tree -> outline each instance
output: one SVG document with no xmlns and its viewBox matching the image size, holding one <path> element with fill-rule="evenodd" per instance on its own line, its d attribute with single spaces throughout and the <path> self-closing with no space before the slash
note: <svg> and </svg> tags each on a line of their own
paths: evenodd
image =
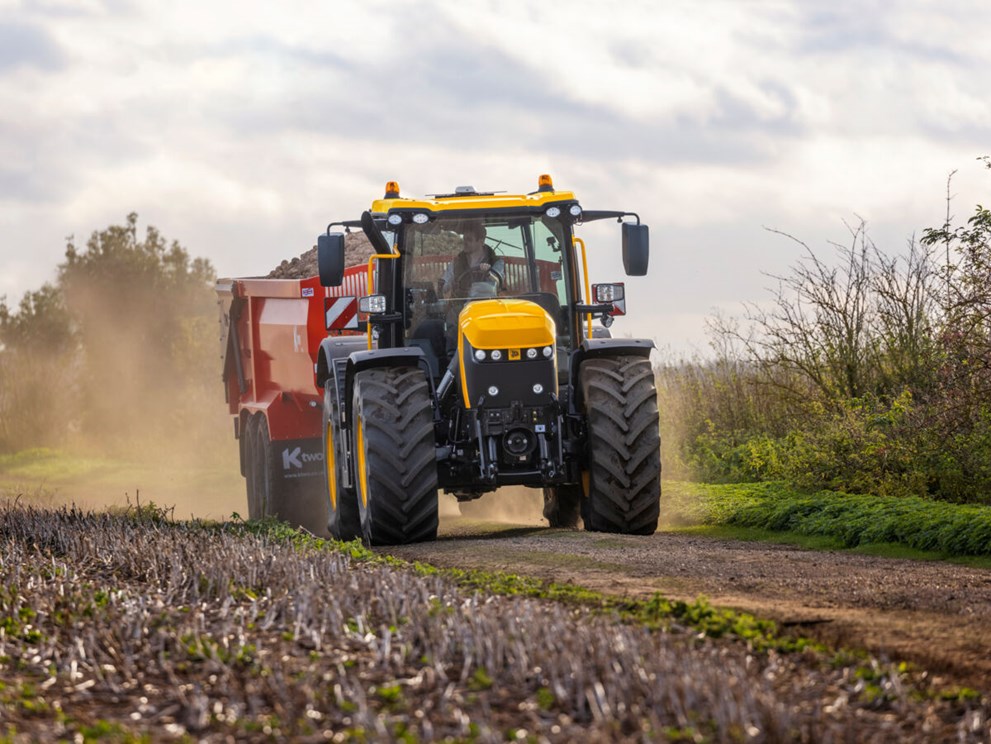
<svg viewBox="0 0 991 744">
<path fill-rule="evenodd" d="M 872 392 L 876 384 L 878 360 L 877 339 L 871 334 L 877 309 L 872 296 L 873 275 L 871 259 L 876 249 L 867 236 L 866 225 L 862 222 L 851 230 L 850 246 L 835 245 L 840 255 L 839 266 L 830 265 L 803 242 L 786 234 L 805 249 L 805 257 L 785 276 L 772 276 L 779 283 L 769 308 L 751 304 L 747 318 L 756 326 L 756 333 L 748 341 L 748 348 L 755 362 L 774 379 L 781 379 L 780 371 L 788 373 L 784 378 L 789 381 L 804 380 L 812 384 L 826 402 L 836 403 Z M 807 397 L 807 386 L 801 385 L 794 393 L 801 398 Z"/>
<path fill-rule="evenodd" d="M 0 450 L 39 446 L 58 441 L 66 428 L 66 413 L 71 403 L 72 391 L 70 371 L 76 346 L 60 291 L 54 285 L 46 283 L 38 290 L 25 293 L 16 309 L 12 309 L 0 297 Z"/>
</svg>

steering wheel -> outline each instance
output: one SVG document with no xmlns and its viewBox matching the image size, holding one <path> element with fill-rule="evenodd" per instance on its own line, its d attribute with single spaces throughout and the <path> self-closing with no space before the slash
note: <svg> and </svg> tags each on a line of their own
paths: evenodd
<svg viewBox="0 0 991 744">
<path fill-rule="evenodd" d="M 452 279 L 451 285 L 452 289 L 461 285 L 463 279 L 469 278 L 471 283 L 479 281 L 484 281 L 490 277 L 494 278 L 500 291 L 504 289 L 502 277 L 492 269 L 482 270 L 477 267 L 473 267 L 459 273 L 459 274 Z"/>
</svg>

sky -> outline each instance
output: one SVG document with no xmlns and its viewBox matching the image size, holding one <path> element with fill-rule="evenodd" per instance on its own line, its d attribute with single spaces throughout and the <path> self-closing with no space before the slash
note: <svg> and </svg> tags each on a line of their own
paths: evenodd
<svg viewBox="0 0 991 744">
<path fill-rule="evenodd" d="M 437 193 L 470 184 L 481 190 L 532 191 L 541 173 L 550 173 L 558 189 L 573 190 L 585 208 L 634 210 L 651 229 L 650 275 L 626 279 L 629 315 L 614 326 L 614 334 L 650 337 L 668 354 L 706 353 L 706 317 L 741 314 L 744 303 L 768 301 L 769 274 L 786 273 L 803 249 L 768 228 L 796 236 L 825 255 L 849 237 L 847 226 L 863 218 L 876 244 L 892 253 L 945 217 L 948 174 L 954 170 L 952 211 L 961 221 L 987 198 L 991 177 L 978 158 L 991 153 L 991 43 L 991 4 L 981 0 L 745 1 L 588 2 L 584 0 L 309 1 L 0 0 L 0 293 L 10 302 L 54 277 L 69 235 L 82 242 L 92 231 L 122 222 L 133 211 L 193 254 L 209 258 L 221 276 L 256 276 L 310 247 L 330 220 L 355 218 L 395 179 L 406 197 Z M 623 280 L 618 226 L 611 222 L 586 226 L 593 281 Z"/>
</svg>

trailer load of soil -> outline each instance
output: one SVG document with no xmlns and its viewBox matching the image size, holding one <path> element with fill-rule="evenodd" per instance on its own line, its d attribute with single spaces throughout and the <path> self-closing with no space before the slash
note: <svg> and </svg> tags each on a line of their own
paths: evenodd
<svg viewBox="0 0 991 744">
<path fill-rule="evenodd" d="M 299 256 L 288 260 L 284 260 L 265 277 L 272 279 L 301 279 L 318 275 L 317 246 L 313 247 Z M 351 232 L 345 236 L 345 262 L 347 267 L 366 264 L 374 251 L 367 237 L 362 232 Z"/>
</svg>

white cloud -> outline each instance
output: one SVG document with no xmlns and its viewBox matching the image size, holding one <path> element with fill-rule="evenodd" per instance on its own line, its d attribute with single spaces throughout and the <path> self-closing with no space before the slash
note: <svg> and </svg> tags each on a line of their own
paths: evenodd
<svg viewBox="0 0 991 744">
<path fill-rule="evenodd" d="M 493 0 L 403 3 L 300 0 L 284 3 L 37 2 L 0 1 L 0 28 L 29 29 L 18 38 L 23 59 L 0 69 L 0 292 L 13 296 L 51 277 L 67 234 L 87 235 L 133 210 L 227 273 L 259 273 L 306 248 L 331 217 L 355 216 L 394 177 L 409 194 L 430 193 L 467 182 L 482 188 L 528 190 L 539 173 L 551 171 L 560 187 L 575 189 L 588 207 L 635 209 L 651 224 L 657 273 L 631 284 L 632 329 L 697 341 L 707 309 L 760 298 L 762 268 L 780 272 L 792 260 L 791 248 L 762 231 L 763 224 L 786 229 L 814 243 L 842 236 L 842 220 L 862 213 L 886 240 L 899 240 L 941 218 L 945 173 L 956 167 L 962 214 L 987 190 L 987 175 L 974 160 L 991 142 L 991 106 L 984 91 L 991 55 L 984 38 L 991 11 L 984 3 L 953 0 L 936 8 L 924 1 L 839 6 L 825 2 L 572 2 L 510 3 Z M 615 256 L 604 255 L 596 268 L 613 277 Z"/>
</svg>

